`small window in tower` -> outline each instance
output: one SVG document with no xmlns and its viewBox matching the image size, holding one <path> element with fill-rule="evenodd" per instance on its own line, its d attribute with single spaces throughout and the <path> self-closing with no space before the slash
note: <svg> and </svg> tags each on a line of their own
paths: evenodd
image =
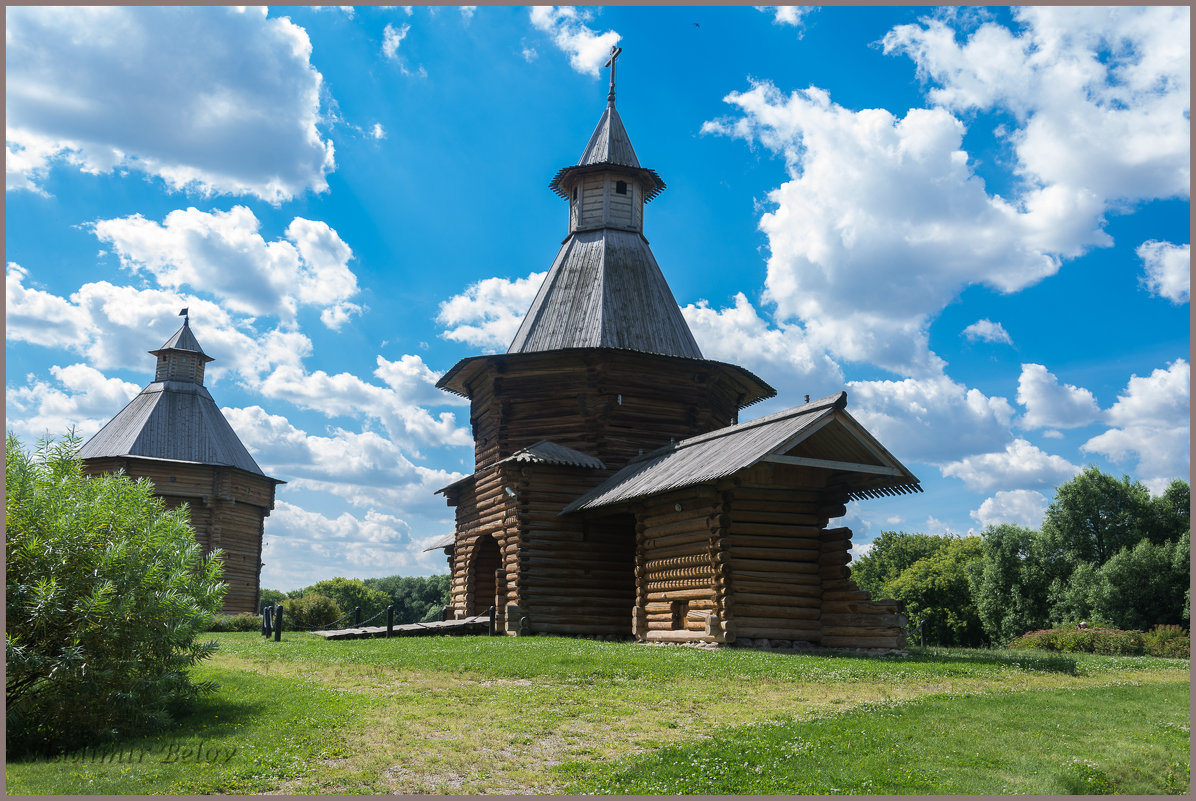
<svg viewBox="0 0 1196 801">
<path fill-rule="evenodd" d="M 627 194 L 627 190 L 628 186 L 627 182 L 623 181 L 616 181 L 616 193 L 621 194 Z"/>
<path fill-rule="evenodd" d="M 578 191 L 577 187 L 574 187 L 572 193 L 572 199 L 573 201 L 577 201 L 578 197 Z"/>
</svg>

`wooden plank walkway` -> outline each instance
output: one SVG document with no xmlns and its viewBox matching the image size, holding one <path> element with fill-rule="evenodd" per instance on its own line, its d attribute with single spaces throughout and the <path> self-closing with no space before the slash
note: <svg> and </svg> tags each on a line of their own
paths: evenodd
<svg viewBox="0 0 1196 801">
<path fill-rule="evenodd" d="M 485 634 L 489 633 L 490 619 L 489 615 L 479 615 L 462 619 L 395 625 L 392 630 L 392 636 L 415 636 Z M 382 637 L 388 636 L 386 626 L 370 626 L 335 630 L 319 630 L 311 632 L 330 640 Z"/>
</svg>

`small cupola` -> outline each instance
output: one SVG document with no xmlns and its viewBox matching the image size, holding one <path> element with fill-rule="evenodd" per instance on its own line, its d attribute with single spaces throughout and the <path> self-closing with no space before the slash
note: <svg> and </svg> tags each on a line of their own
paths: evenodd
<svg viewBox="0 0 1196 801">
<path fill-rule="evenodd" d="M 214 359 L 203 352 L 189 326 L 189 310 L 185 308 L 178 313 L 185 318 L 182 327 L 158 349 L 148 352 L 158 358 L 154 382 L 172 381 L 189 382 L 203 386 L 205 365 Z"/>
<path fill-rule="evenodd" d="M 622 48 L 614 47 L 606 64 L 611 71 L 607 105 L 577 164 L 560 170 L 550 184 L 550 188 L 560 196 L 569 200 L 569 233 L 606 228 L 622 229 L 643 233 L 643 205 L 655 198 L 666 186 L 656 171 L 641 167 L 626 130 L 615 106 L 615 62 Z"/>
</svg>

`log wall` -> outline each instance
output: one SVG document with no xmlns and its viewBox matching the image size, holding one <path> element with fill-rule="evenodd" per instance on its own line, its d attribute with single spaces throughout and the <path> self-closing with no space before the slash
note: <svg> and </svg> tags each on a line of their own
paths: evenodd
<svg viewBox="0 0 1196 801">
<path fill-rule="evenodd" d="M 711 487 L 662 494 L 635 507 L 636 531 L 636 600 L 633 612 L 633 632 L 640 640 L 684 642 L 726 642 L 724 630 L 727 564 L 721 536 L 722 519 L 720 498 Z"/>
<path fill-rule="evenodd" d="M 798 490 L 747 486 L 723 492 L 728 520 L 726 542 L 733 589 L 728 605 L 736 637 L 781 639 L 820 643 L 822 639 L 821 615 L 822 591 L 819 561 L 821 555 L 820 534 L 829 518 L 824 492 L 819 489 Z"/>
<path fill-rule="evenodd" d="M 271 479 L 233 468 L 160 460 L 128 458 L 87 459 L 82 467 L 89 476 L 122 470 L 133 479 L 145 478 L 154 484 L 154 494 L 162 498 L 167 508 L 175 508 L 186 503 L 197 541 L 206 554 L 218 548 L 224 551 L 223 579 L 228 586 L 222 609 L 223 613 L 256 612 L 259 598 L 262 544 L 265 518 L 273 508 L 275 484 Z"/>
<path fill-rule="evenodd" d="M 617 469 L 639 454 L 678 440 L 724 427 L 736 421 L 742 389 L 709 363 L 659 357 L 634 352 L 602 353 L 559 351 L 523 359 L 515 366 L 496 365 L 470 384 L 471 418 L 475 442 L 475 469 L 480 469 L 544 439 L 601 458 L 608 468 Z"/>
<path fill-rule="evenodd" d="M 450 605 L 456 618 L 484 613 L 491 605 L 496 605 L 496 613 L 500 622 L 506 605 L 502 599 L 509 590 L 510 579 L 505 573 L 505 556 L 510 542 L 507 531 L 516 526 L 516 510 L 514 502 L 503 490 L 508 478 L 502 464 L 475 473 L 474 481 L 463 484 L 450 497 L 450 502 L 456 506 L 456 535 L 452 561 L 452 577 L 450 585 Z M 499 558 L 492 563 L 484 550 L 485 538 L 491 538 L 497 546 Z M 490 574 L 478 582 L 479 570 Z M 497 570 L 505 574 L 496 579 L 493 574 Z M 479 585 L 487 588 L 486 592 L 478 593 Z M 492 586 L 493 594 L 488 591 Z"/>
<path fill-rule="evenodd" d="M 608 473 L 561 466 L 537 465 L 521 469 L 518 552 L 508 555 L 509 564 L 518 564 L 516 598 L 512 599 L 523 616 L 523 633 L 626 635 L 630 630 L 629 615 L 635 596 L 635 564 L 634 521 L 627 515 L 589 521 L 579 515 L 559 516 L 560 509 L 605 478 Z"/>
<path fill-rule="evenodd" d="M 846 489 L 825 471 L 783 465 L 761 464 L 744 473 L 723 494 L 725 512 L 729 520 L 726 541 L 732 588 L 727 606 L 735 637 L 802 641 L 827 647 L 904 648 L 904 623 L 896 601 L 873 601 L 849 579 L 851 532 L 847 527 L 826 528 L 830 520 L 845 514 Z"/>
</svg>

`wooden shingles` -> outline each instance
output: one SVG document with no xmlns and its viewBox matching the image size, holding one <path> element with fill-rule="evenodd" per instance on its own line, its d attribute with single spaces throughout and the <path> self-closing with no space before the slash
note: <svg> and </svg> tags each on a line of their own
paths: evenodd
<svg viewBox="0 0 1196 801">
<path fill-rule="evenodd" d="M 259 475 L 265 475 L 235 433 L 206 389 L 200 384 L 178 381 L 164 381 L 150 383 L 133 400 L 81 448 L 81 459 L 129 456 L 232 466 Z"/>
<path fill-rule="evenodd" d="M 564 243 L 509 348 L 509 354 L 589 347 L 609 347 L 665 355 L 699 359 L 703 356 L 646 241 L 639 233 L 610 228 L 575 233 Z"/>
<path fill-rule="evenodd" d="M 684 440 L 629 464 L 601 485 L 566 507 L 563 512 L 597 509 L 676 489 L 714 481 L 733 475 L 792 447 L 805 435 L 811 435 L 834 422 L 872 451 L 886 456 L 885 471 L 855 469 L 852 463 L 827 458 L 809 466 L 823 466 L 851 474 L 849 489 L 871 492 L 917 490 L 918 479 L 885 451 L 842 409 L 846 404 L 846 392 L 838 394 L 755 420 L 731 426 Z M 778 456 L 774 461 L 785 462 L 784 456 Z"/>
</svg>

